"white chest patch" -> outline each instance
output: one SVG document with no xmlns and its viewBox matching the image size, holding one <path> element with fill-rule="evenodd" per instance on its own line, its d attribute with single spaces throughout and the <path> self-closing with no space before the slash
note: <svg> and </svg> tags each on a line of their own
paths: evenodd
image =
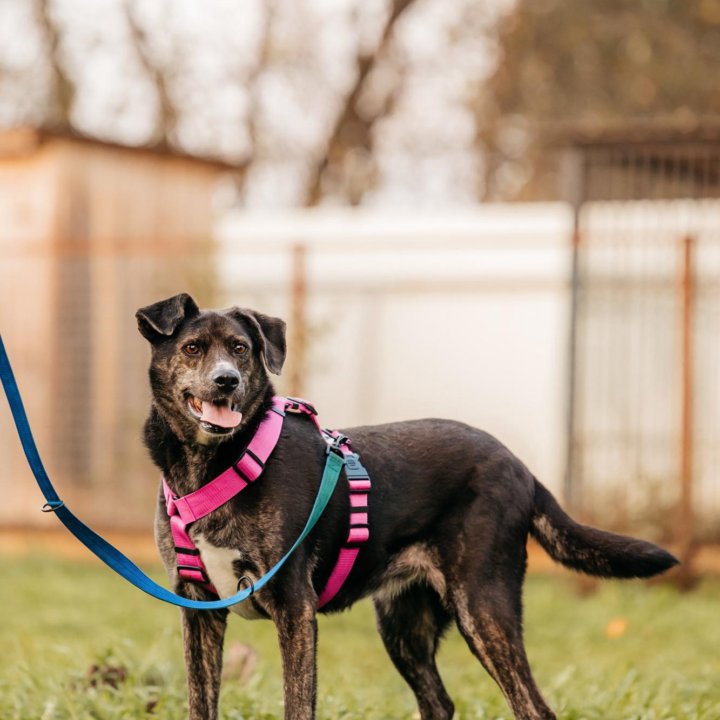
<svg viewBox="0 0 720 720">
<path fill-rule="evenodd" d="M 200 553 L 201 558 L 205 566 L 208 576 L 222 600 L 237 593 L 238 578 L 235 573 L 233 562 L 242 559 L 242 553 L 238 550 L 215 546 L 206 540 L 202 534 L 193 535 L 193 540 Z M 233 612 L 247 619 L 257 619 L 262 617 L 255 609 L 250 601 L 246 600 L 229 608 Z"/>
</svg>

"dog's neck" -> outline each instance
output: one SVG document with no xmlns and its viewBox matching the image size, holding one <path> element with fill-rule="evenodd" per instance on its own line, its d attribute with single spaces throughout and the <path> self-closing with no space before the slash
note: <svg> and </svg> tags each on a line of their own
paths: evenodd
<svg viewBox="0 0 720 720">
<path fill-rule="evenodd" d="M 272 404 L 274 389 L 269 384 L 263 393 L 245 407 L 245 420 L 241 429 L 228 438 L 220 440 L 209 438 L 209 442 L 198 442 L 196 438 L 190 439 L 182 438 L 176 433 L 154 403 L 144 429 L 145 444 L 150 451 L 153 462 L 159 467 L 175 493 L 181 496 L 197 490 L 233 464 L 254 436 L 260 423 Z"/>
</svg>

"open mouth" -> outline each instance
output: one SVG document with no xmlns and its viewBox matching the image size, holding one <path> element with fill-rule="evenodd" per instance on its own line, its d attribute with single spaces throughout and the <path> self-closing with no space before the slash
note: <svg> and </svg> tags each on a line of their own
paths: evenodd
<svg viewBox="0 0 720 720">
<path fill-rule="evenodd" d="M 212 402 L 202 400 L 192 395 L 187 395 L 187 407 L 192 416 L 196 418 L 204 431 L 213 434 L 228 434 L 238 427 L 242 420 L 242 413 L 237 410 L 236 406 L 228 400 L 224 400 Z"/>
</svg>

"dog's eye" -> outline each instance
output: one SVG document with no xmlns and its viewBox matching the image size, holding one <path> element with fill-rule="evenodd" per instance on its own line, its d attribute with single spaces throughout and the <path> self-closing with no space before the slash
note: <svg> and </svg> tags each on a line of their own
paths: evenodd
<svg viewBox="0 0 720 720">
<path fill-rule="evenodd" d="M 200 354 L 200 347 L 195 343 L 189 343 L 184 345 L 182 349 L 185 354 L 189 356 L 196 356 Z"/>
<path fill-rule="evenodd" d="M 233 346 L 233 353 L 236 355 L 243 355 L 248 351 L 248 346 L 241 342 L 236 342 Z"/>
</svg>

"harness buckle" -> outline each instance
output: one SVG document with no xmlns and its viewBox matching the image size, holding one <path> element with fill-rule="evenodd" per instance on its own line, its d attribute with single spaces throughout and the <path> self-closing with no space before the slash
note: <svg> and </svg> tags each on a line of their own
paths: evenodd
<svg viewBox="0 0 720 720">
<path fill-rule="evenodd" d="M 369 479 L 369 475 L 367 471 L 360 461 L 358 454 L 353 452 L 345 456 L 346 461 L 345 466 L 346 477 L 350 480 L 363 479 Z"/>
<path fill-rule="evenodd" d="M 308 414 L 316 416 L 318 415 L 317 411 L 313 405 L 304 399 L 287 396 L 286 399 L 289 403 L 286 407 L 286 411 L 296 413 Z"/>
</svg>

